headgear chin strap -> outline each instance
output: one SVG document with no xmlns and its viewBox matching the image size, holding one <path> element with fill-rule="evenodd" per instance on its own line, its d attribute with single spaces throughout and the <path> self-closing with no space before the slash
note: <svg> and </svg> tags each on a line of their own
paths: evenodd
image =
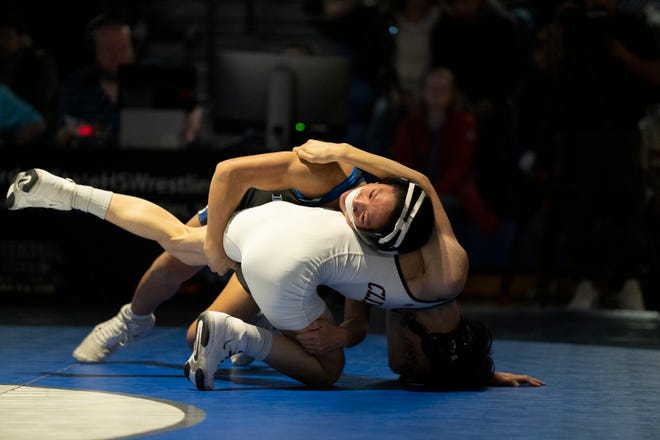
<svg viewBox="0 0 660 440">
<path fill-rule="evenodd" d="M 351 224 L 355 230 L 359 230 L 358 229 L 355 224 L 355 219 L 353 209 L 353 201 L 361 191 L 364 187 L 359 187 L 349 192 L 345 198 L 345 208 Z"/>
</svg>

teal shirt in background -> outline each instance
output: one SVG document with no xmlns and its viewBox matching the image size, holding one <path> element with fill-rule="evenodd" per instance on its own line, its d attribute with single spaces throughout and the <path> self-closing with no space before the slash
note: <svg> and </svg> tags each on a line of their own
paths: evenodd
<svg viewBox="0 0 660 440">
<path fill-rule="evenodd" d="M 12 92 L 7 86 L 0 84 L 0 139 L 8 136 L 12 136 L 25 125 L 43 120 L 43 118 L 31 105 L 24 101 Z"/>
</svg>

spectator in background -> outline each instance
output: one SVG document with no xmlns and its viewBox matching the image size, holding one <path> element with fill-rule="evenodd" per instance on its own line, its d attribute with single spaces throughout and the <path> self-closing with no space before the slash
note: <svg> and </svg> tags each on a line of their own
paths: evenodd
<svg viewBox="0 0 660 440">
<path fill-rule="evenodd" d="M 310 17 L 311 22 L 322 32 L 333 40 L 337 46 L 337 54 L 348 58 L 350 79 L 349 92 L 349 109 L 347 125 L 347 142 L 360 145 L 368 145 L 365 141 L 372 114 L 375 101 L 384 91 L 391 81 L 392 69 L 391 65 L 393 45 L 388 24 L 381 6 L 375 2 L 363 2 L 356 0 L 332 0 L 328 1 L 308 0 L 304 2 L 304 10 Z"/>
<path fill-rule="evenodd" d="M 39 139 L 45 129 L 45 123 L 43 117 L 30 105 L 18 97 L 6 86 L 0 84 L 0 145 L 10 145 L 23 146 L 34 142 Z"/>
<path fill-rule="evenodd" d="M 31 38 L 22 20 L 16 15 L 3 11 L 0 15 L 0 82 L 7 86 L 17 97 L 41 115 L 40 119 L 45 122 L 47 130 L 54 130 L 57 110 L 58 76 L 54 60 L 42 50 L 34 47 Z"/>
<path fill-rule="evenodd" d="M 403 116 L 419 112 L 421 104 L 420 100 L 422 79 L 431 64 L 430 34 L 440 14 L 440 9 L 436 0 L 397 0 L 391 12 L 389 32 L 393 39 L 392 67 L 393 71 L 390 79 L 375 102 L 364 145 L 368 150 L 377 154 L 388 155 L 393 146 L 397 121 Z"/>
<path fill-rule="evenodd" d="M 660 100 L 660 52 L 646 22 L 619 9 L 617 0 L 585 0 L 584 6 L 569 3 L 560 10 L 559 20 L 563 33 L 563 55 L 560 79 L 562 125 L 561 130 L 573 188 L 569 216 L 569 251 L 576 282 L 574 296 L 568 305 L 570 309 L 589 309 L 605 305 L 636 310 L 645 308 L 640 280 L 643 269 L 643 256 L 646 237 L 643 231 L 642 215 L 645 203 L 645 191 L 640 160 L 641 140 L 638 125 L 647 105 Z"/>
<path fill-rule="evenodd" d="M 432 65 L 447 67 L 455 74 L 458 87 L 466 96 L 476 116 L 479 135 L 479 143 L 475 166 L 477 183 L 485 197 L 497 212 L 504 214 L 511 206 L 510 196 L 517 171 L 518 153 L 514 147 L 511 104 L 510 100 L 517 86 L 525 65 L 526 60 L 521 45 L 521 36 L 519 27 L 508 12 L 496 3 L 488 0 L 443 0 L 445 9 L 436 23 L 431 37 Z"/>
<path fill-rule="evenodd" d="M 399 122 L 392 155 L 394 160 L 417 170 L 428 176 L 441 199 L 450 221 L 458 227 L 467 213 L 470 220 L 476 223 L 486 235 L 492 235 L 498 227 L 498 219 L 486 204 L 478 190 L 473 177 L 473 170 L 477 137 L 477 130 L 474 116 L 469 112 L 461 109 L 458 104 L 458 96 L 454 76 L 451 71 L 445 68 L 434 68 L 425 75 L 421 92 L 423 112 L 405 117 Z"/>
<path fill-rule="evenodd" d="M 58 144 L 94 147 L 114 147 L 118 145 L 120 125 L 119 92 L 118 74 L 121 66 L 134 64 L 136 60 L 130 27 L 125 22 L 109 15 L 102 14 L 94 18 L 87 26 L 87 33 L 94 52 L 94 64 L 74 73 L 66 79 L 61 90 L 57 139 Z M 188 112 L 184 136 L 188 146 L 196 141 L 201 127 L 202 112 L 201 107 L 195 106 Z"/>
<path fill-rule="evenodd" d="M 431 64 L 431 32 L 440 14 L 440 9 L 435 1 L 429 0 L 399 0 L 393 14 L 395 28 L 394 33 L 395 48 L 394 53 L 394 67 L 400 92 L 403 96 L 403 102 L 419 103 L 421 92 L 421 80 Z"/>
<path fill-rule="evenodd" d="M 117 145 L 119 136 L 118 85 L 118 70 L 121 65 L 134 63 L 135 59 L 130 28 L 126 23 L 106 15 L 100 15 L 89 23 L 87 31 L 92 44 L 95 58 L 94 64 L 74 73 L 64 81 L 60 96 L 57 142 L 61 145 L 76 145 L 105 147 Z"/>
</svg>

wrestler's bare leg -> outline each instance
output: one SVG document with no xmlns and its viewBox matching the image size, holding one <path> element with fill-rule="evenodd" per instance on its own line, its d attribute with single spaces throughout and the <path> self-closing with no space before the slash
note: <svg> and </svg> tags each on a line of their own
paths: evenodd
<svg viewBox="0 0 660 440">
<path fill-rule="evenodd" d="M 146 200 L 131 196 L 114 193 L 112 197 L 105 220 L 137 236 L 158 242 L 166 251 L 184 263 L 193 266 L 204 266 L 206 262 L 203 246 L 206 233 L 206 227 L 191 227 L 183 223 L 176 217 L 160 206 Z"/>
<path fill-rule="evenodd" d="M 153 313 L 160 304 L 174 295 L 182 283 L 199 271 L 202 266 L 190 266 L 165 251 L 156 259 L 145 273 L 137 287 L 131 304 L 124 305 L 114 317 L 97 325 L 93 329 L 73 351 L 73 357 L 82 362 L 93 363 L 105 361 L 116 350 L 149 331 L 155 325 L 155 317 Z M 167 211 L 145 200 L 119 194 L 113 194 L 106 214 L 105 220 L 143 237 L 157 241 L 176 253 L 177 246 L 185 240 L 179 240 L 181 236 L 195 237 L 193 247 L 201 248 L 203 241 L 203 235 L 191 233 L 204 230 L 195 217 L 185 226 Z M 186 249 L 185 258 L 189 255 Z"/>
<path fill-rule="evenodd" d="M 207 264 L 203 249 L 206 228 L 193 228 L 186 225 L 166 210 L 146 200 L 130 196 L 119 194 L 85 185 L 78 184 L 40 169 L 34 169 L 18 173 L 9 187 L 6 198 L 7 207 L 11 210 L 18 210 L 28 208 L 46 208 L 67 211 L 74 209 L 90 213 L 140 237 L 158 242 L 167 251 L 185 263 L 198 266 Z"/>
<path fill-rule="evenodd" d="M 184 263 L 167 252 L 164 252 L 157 257 L 141 278 L 135 290 L 131 303 L 131 308 L 132 312 L 138 315 L 147 315 L 155 312 L 156 308 L 176 294 L 183 283 L 199 272 L 205 266 L 191 266 Z M 196 214 L 186 224 L 191 227 L 202 227 Z"/>
</svg>

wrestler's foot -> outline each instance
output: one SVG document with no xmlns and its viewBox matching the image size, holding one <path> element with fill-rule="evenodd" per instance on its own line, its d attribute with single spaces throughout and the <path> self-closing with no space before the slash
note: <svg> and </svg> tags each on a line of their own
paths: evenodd
<svg viewBox="0 0 660 440">
<path fill-rule="evenodd" d="M 231 356 L 230 359 L 234 366 L 247 366 L 251 364 L 255 359 L 251 356 L 245 353 L 238 353 Z M 259 312 L 253 324 L 258 327 L 263 328 L 272 332 L 277 330 L 274 327 L 262 312 Z"/>
<path fill-rule="evenodd" d="M 126 304 L 121 309 L 117 315 L 111 319 L 97 325 L 92 331 L 73 352 L 73 357 L 77 360 L 84 363 L 93 363 L 102 362 L 121 346 L 125 346 L 135 338 L 149 331 L 155 325 L 155 316 L 151 314 L 144 317 L 138 317 L 130 311 L 130 304 Z"/>
<path fill-rule="evenodd" d="M 184 375 L 200 390 L 214 390 L 214 375 L 223 360 L 237 353 L 242 352 L 240 335 L 234 330 L 231 320 L 235 319 L 222 312 L 206 311 L 199 315 L 195 341 L 192 354 L 184 366 Z"/>
<path fill-rule="evenodd" d="M 8 209 L 13 210 L 18 210 L 30 207 L 38 207 L 49 208 L 59 210 L 71 210 L 76 185 L 72 180 L 59 177 L 52 174 L 44 170 L 35 168 L 27 171 L 18 173 L 12 182 L 7 193 L 6 200 Z"/>
</svg>

